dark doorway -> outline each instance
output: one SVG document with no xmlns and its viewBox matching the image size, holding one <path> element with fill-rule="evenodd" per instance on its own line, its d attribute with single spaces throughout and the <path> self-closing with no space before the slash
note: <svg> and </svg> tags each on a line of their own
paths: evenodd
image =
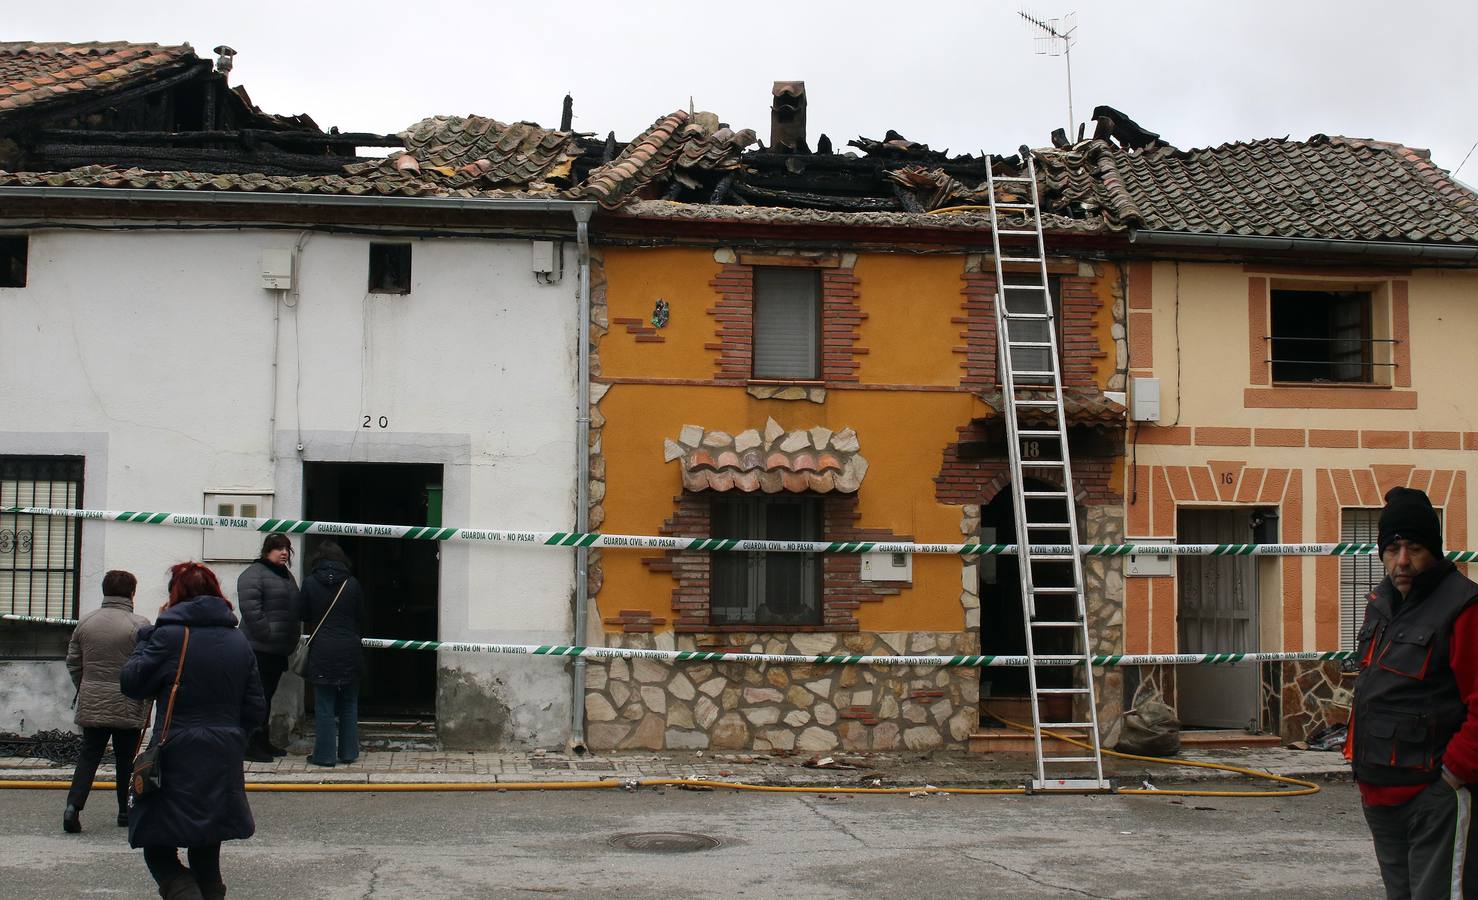
<svg viewBox="0 0 1478 900">
<path fill-rule="evenodd" d="M 981 556 L 980 583 L 981 617 L 980 631 L 981 653 L 989 655 L 1022 655 L 1026 653 L 1025 616 L 1017 556 Z M 1005 487 L 982 510 L 980 540 L 985 543 L 1013 543 L 1018 540 L 1010 486 Z M 1029 696 L 1028 671 L 1023 667 L 986 667 L 981 669 L 981 698 L 1020 698 Z M 1064 620 L 1076 618 L 1075 601 L 1071 596 L 1038 597 L 1038 619 Z M 1030 521 L 1055 522 L 1067 521 L 1062 499 L 1028 499 L 1027 513 Z M 1063 629 L 1055 636 L 1038 628 L 1036 651 L 1039 655 L 1074 651 L 1074 636 Z M 1037 583 L 1041 587 L 1073 585 L 1070 566 L 1056 565 L 1038 570 Z M 1065 667 L 1060 670 L 1044 669 L 1039 672 L 1039 687 L 1061 687 L 1070 685 L 1072 670 Z M 1033 535 L 1037 543 L 1068 543 L 1068 532 L 1043 531 Z M 1059 487 L 1027 477 L 1024 481 L 1026 491 L 1061 491 Z"/>
<path fill-rule="evenodd" d="M 442 466 L 424 464 L 346 463 L 313 462 L 304 464 L 304 517 L 311 520 L 400 525 L 440 525 Z M 439 546 L 437 542 L 346 536 L 332 538 L 341 544 L 365 593 L 364 636 L 416 640 L 438 639 Z M 436 653 L 367 649 L 359 705 L 361 718 L 434 718 L 436 690 Z M 304 561 L 312 560 L 317 545 L 329 537 L 306 535 Z"/>
</svg>

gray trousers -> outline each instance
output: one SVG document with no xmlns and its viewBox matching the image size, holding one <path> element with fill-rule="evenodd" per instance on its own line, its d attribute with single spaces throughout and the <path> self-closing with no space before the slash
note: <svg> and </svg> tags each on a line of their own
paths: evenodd
<svg viewBox="0 0 1478 900">
<path fill-rule="evenodd" d="M 1377 857 L 1388 900 L 1427 900 L 1431 898 L 1478 898 L 1478 852 L 1469 853 L 1475 834 L 1470 829 L 1472 795 L 1469 787 L 1454 789 L 1439 778 L 1411 800 L 1398 806 L 1364 807 L 1364 814 L 1372 834 Z"/>
</svg>

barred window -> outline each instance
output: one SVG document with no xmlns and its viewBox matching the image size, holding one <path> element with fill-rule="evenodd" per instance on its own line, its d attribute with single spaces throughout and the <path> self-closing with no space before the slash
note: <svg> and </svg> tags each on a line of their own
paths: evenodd
<svg viewBox="0 0 1478 900">
<path fill-rule="evenodd" d="M 1376 337 L 1374 298 L 1370 291 L 1332 291 L 1286 290 L 1274 288 L 1271 292 L 1271 377 L 1274 382 L 1335 383 L 1385 383 L 1390 376 L 1380 370 L 1395 366 L 1389 358 L 1390 339 Z"/>
<path fill-rule="evenodd" d="M 1368 594 L 1385 575 L 1380 556 L 1340 557 L 1340 650 L 1352 651 L 1357 649 L 1357 634 L 1362 624 Z M 1341 524 L 1341 542 L 1372 543 L 1377 541 L 1380 509 L 1343 509 Z"/>
<path fill-rule="evenodd" d="M 79 608 L 77 576 L 80 560 L 81 519 L 65 517 L 0 513 L 0 613 L 47 617 L 75 617 Z M 83 460 L 79 457 L 0 456 L 0 509 L 14 507 L 77 507 L 82 500 Z"/>
<path fill-rule="evenodd" d="M 724 552 L 711 554 L 712 587 L 711 600 L 711 619 L 714 624 L 799 625 L 820 624 L 820 568 L 817 554 L 781 552 Z M 726 495 L 713 498 L 711 512 L 714 537 L 767 540 L 820 541 L 822 528 L 822 511 L 819 497 Z"/>
</svg>

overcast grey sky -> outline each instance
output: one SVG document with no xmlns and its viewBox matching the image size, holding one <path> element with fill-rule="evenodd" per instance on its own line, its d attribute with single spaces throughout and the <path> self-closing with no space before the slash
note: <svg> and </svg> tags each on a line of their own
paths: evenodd
<svg viewBox="0 0 1478 900">
<path fill-rule="evenodd" d="M 393 133 L 428 115 L 472 113 L 557 126 L 563 93 L 574 94 L 577 129 L 630 138 L 656 118 L 693 101 L 736 127 L 754 127 L 767 142 L 770 82 L 797 78 L 807 81 L 810 139 L 827 132 L 838 149 L 858 134 L 879 138 L 888 127 L 940 150 L 1010 152 L 1023 141 L 1039 147 L 1068 119 L 1063 59 L 1034 55 L 1034 43 L 1017 15 L 1019 0 L 844 2 L 830 0 L 595 3 L 588 0 L 444 5 L 366 0 L 351 5 L 255 0 L 242 3 L 156 2 L 129 5 L 126 17 L 116 2 L 9 3 L 0 28 L 4 40 L 190 42 L 203 57 L 221 42 L 239 51 L 232 77 L 269 113 L 310 113 L 321 126 Z M 1074 112 L 1081 123 L 1098 103 L 1115 106 L 1178 147 L 1206 146 L 1242 139 L 1328 133 L 1392 140 L 1431 150 L 1438 164 L 1454 169 L 1478 137 L 1473 46 L 1478 30 L 1478 5 L 1472 0 L 1343 0 L 1228 0 L 1172 3 L 1167 0 L 1032 0 L 1028 8 L 1046 17 L 1077 11 L 1078 41 L 1072 53 Z M 1478 180 L 1477 153 L 1461 177 Z"/>
</svg>

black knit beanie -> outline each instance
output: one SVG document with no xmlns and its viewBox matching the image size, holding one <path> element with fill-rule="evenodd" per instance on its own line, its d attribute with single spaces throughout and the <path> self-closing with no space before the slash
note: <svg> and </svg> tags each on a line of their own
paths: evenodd
<svg viewBox="0 0 1478 900">
<path fill-rule="evenodd" d="M 1383 553 L 1388 545 L 1399 539 L 1404 539 L 1421 545 L 1437 556 L 1442 555 L 1442 538 L 1440 521 L 1426 493 L 1422 491 L 1403 487 L 1394 487 L 1385 495 L 1386 505 L 1379 516 L 1378 535 L 1378 549 Z"/>
</svg>

